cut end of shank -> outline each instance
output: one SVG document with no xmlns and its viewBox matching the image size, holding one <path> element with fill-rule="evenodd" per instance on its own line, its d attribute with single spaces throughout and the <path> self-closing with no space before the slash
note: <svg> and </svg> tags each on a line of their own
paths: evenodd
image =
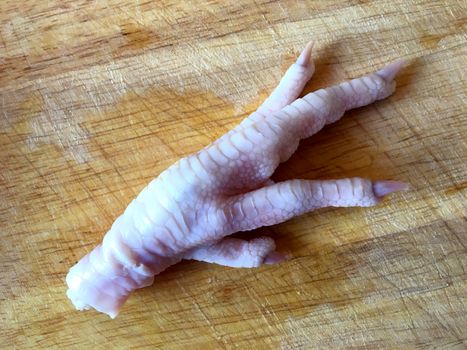
<svg viewBox="0 0 467 350">
<path fill-rule="evenodd" d="M 155 275 L 142 264 L 131 268 L 126 268 L 111 256 L 103 254 L 102 245 L 98 245 L 95 249 L 85 256 L 75 265 L 70 270 L 66 278 L 66 282 L 68 286 L 67 295 L 74 305 L 79 310 L 87 310 L 93 308 L 98 311 L 106 314 L 112 318 L 115 318 L 133 290 L 147 286 L 152 284 Z"/>
<path fill-rule="evenodd" d="M 93 308 L 98 311 L 106 314 L 113 319 L 118 315 L 119 311 L 127 299 L 129 294 L 130 293 L 122 293 L 120 286 L 113 285 L 112 281 L 101 276 L 96 276 L 96 278 L 91 278 L 87 279 L 86 277 L 90 277 L 90 273 L 85 273 L 82 277 L 79 271 L 79 263 L 70 270 L 70 271 L 66 278 L 67 285 L 68 285 L 67 295 L 77 310 L 83 311 L 88 310 Z"/>
<path fill-rule="evenodd" d="M 82 311 L 88 310 L 93 308 L 99 312 L 106 314 L 113 319 L 117 316 L 121 305 L 114 305 L 109 305 L 108 300 L 109 302 L 109 297 L 105 296 L 98 298 L 92 298 L 95 300 L 89 304 L 89 300 L 85 301 L 80 295 L 80 293 L 76 293 L 73 289 L 67 289 L 67 296 L 72 302 L 74 306 L 77 310 Z M 124 301 L 122 301 L 122 302 L 118 304 L 124 304 Z"/>
</svg>

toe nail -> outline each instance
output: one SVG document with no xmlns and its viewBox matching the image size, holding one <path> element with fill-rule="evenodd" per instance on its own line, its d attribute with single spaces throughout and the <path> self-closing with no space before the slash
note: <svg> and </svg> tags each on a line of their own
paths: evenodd
<svg viewBox="0 0 467 350">
<path fill-rule="evenodd" d="M 397 181 L 393 181 L 387 180 L 389 181 L 375 181 L 373 184 L 373 190 L 374 194 L 378 197 L 383 197 L 387 195 L 395 192 L 404 191 L 409 189 L 409 185 L 406 183 Z"/>
<path fill-rule="evenodd" d="M 389 64 L 377 72 L 377 74 L 388 82 L 392 81 L 395 77 L 396 75 L 402 68 L 406 63 L 406 60 L 402 59 L 399 59 Z"/>
<path fill-rule="evenodd" d="M 288 260 L 290 257 L 286 254 L 281 253 L 274 251 L 269 254 L 266 257 L 264 261 L 264 264 L 266 264 L 270 265 L 275 264 Z"/>
<path fill-rule="evenodd" d="M 311 60 L 311 56 L 312 50 L 314 44 L 313 41 L 310 41 L 303 50 L 297 60 L 296 63 L 302 66 L 307 67 L 309 64 Z"/>
</svg>

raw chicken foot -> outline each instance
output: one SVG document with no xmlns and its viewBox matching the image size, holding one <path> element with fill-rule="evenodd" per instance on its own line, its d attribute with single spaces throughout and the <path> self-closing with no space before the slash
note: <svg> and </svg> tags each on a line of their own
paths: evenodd
<svg viewBox="0 0 467 350">
<path fill-rule="evenodd" d="M 394 78 L 404 61 L 397 61 L 374 73 L 308 94 L 302 98 L 297 98 L 314 71 L 314 64 L 311 58 L 312 44 L 309 43 L 270 96 L 258 109 L 235 128 L 199 152 L 182 159 L 162 173 L 148 185 L 116 220 L 100 244 L 70 269 L 66 279 L 69 288 L 67 294 L 78 310 L 93 308 L 114 318 L 132 291 L 152 284 L 155 275 L 183 259 L 192 259 L 236 267 L 252 267 L 283 261 L 286 257 L 275 251 L 274 241 L 266 236 L 248 241 L 226 237 L 235 232 L 251 230 L 262 226 L 273 225 L 321 207 L 374 206 L 385 195 L 404 189 L 406 184 L 392 181 L 374 181 L 358 178 L 319 181 L 295 180 L 274 183 L 269 179 L 279 164 L 287 160 L 296 150 L 301 139 L 311 136 L 326 125 L 340 119 L 346 110 L 363 106 L 391 95 L 395 88 Z"/>
</svg>

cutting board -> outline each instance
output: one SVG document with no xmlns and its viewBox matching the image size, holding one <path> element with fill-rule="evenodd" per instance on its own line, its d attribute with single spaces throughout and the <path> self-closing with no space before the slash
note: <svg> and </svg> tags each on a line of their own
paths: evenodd
<svg viewBox="0 0 467 350">
<path fill-rule="evenodd" d="M 84 1 L 1 1 L 0 8 L 0 347 L 10 349 L 206 349 L 419 348 L 438 347 L 467 348 L 466 201 L 467 120 L 466 95 L 466 3 L 462 1 L 213 1 L 205 2 L 108 0 Z M 409 61 L 397 79 L 398 89 L 390 98 L 351 112 L 340 121 L 302 143 L 294 158 L 279 167 L 274 180 L 329 178 L 355 176 L 406 181 L 411 184 L 410 191 L 396 195 L 374 208 L 325 209 L 299 217 L 283 224 L 241 235 L 248 238 L 266 234 L 276 239 L 278 249 L 293 256 L 287 263 L 253 269 L 236 269 L 190 261 L 179 263 L 158 276 L 153 286 L 135 292 L 115 320 L 94 311 L 76 312 L 66 297 L 65 274 L 72 265 L 99 242 L 116 217 L 150 180 L 178 159 L 207 145 L 250 114 L 272 89 L 306 43 L 315 40 L 316 74 L 304 90 L 310 91 L 370 72 L 399 57 Z"/>
</svg>

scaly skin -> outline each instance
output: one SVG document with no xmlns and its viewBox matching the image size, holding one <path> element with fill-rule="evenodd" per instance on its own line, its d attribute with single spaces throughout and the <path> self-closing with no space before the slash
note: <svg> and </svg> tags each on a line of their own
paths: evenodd
<svg viewBox="0 0 467 350">
<path fill-rule="evenodd" d="M 397 61 L 375 73 L 308 94 L 302 98 L 297 98 L 314 71 L 310 42 L 287 72 L 278 86 L 262 106 L 234 129 L 199 152 L 182 159 L 162 173 L 145 188 L 114 223 L 101 244 L 72 267 L 66 279 L 69 288 L 67 294 L 78 309 L 94 308 L 114 318 L 133 290 L 151 285 L 155 275 L 183 259 L 193 259 L 235 267 L 252 267 L 283 261 L 286 257 L 275 251 L 274 240 L 264 237 L 248 241 L 226 237 L 232 233 L 280 223 L 298 215 L 323 207 L 371 206 L 377 204 L 383 196 L 405 188 L 404 184 L 392 181 L 372 181 L 359 178 L 321 181 L 293 180 L 275 184 L 269 179 L 277 167 L 294 153 L 300 140 L 317 132 L 326 125 L 340 119 L 346 110 L 366 105 L 389 96 L 395 89 L 394 77 L 402 66 L 403 61 Z"/>
</svg>

